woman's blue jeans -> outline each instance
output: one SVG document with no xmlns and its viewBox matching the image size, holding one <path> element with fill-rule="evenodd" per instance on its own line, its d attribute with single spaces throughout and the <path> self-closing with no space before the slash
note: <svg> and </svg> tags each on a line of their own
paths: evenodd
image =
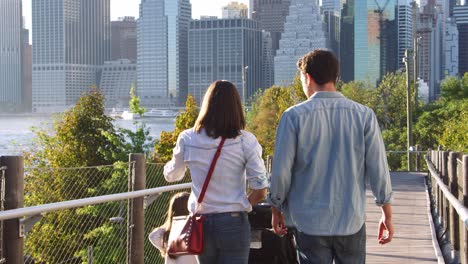
<svg viewBox="0 0 468 264">
<path fill-rule="evenodd" d="M 299 261 L 300 264 L 330 264 L 334 261 L 335 264 L 364 264 L 366 257 L 366 228 L 364 224 L 360 230 L 355 234 L 346 236 L 318 236 L 308 235 L 301 232 L 295 231 L 295 236 L 297 244 L 297 248 Z"/>
<path fill-rule="evenodd" d="M 204 222 L 204 250 L 202 254 L 197 257 L 200 264 L 247 264 L 249 255 L 250 245 L 250 226 L 247 214 L 246 212 L 229 212 L 227 213 L 206 214 Z"/>
</svg>

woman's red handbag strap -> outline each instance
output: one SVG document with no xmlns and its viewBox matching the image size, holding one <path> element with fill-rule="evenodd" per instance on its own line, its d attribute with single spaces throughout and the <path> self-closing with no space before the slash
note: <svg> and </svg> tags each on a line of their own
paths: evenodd
<svg viewBox="0 0 468 264">
<path fill-rule="evenodd" d="M 225 138 L 222 138 L 220 142 L 214 157 L 213 159 L 203 186 L 198 200 L 198 204 L 200 204 L 202 202 L 207 188 L 213 172 L 217 161 L 221 153 L 221 150 L 224 144 L 225 140 Z"/>
</svg>

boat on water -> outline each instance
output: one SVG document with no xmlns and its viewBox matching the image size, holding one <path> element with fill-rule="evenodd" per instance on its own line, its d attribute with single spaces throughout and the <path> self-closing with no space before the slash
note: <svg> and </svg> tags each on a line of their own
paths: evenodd
<svg viewBox="0 0 468 264">
<path fill-rule="evenodd" d="M 143 116 L 144 117 L 162 117 L 173 118 L 177 116 L 179 111 L 167 109 L 150 109 L 144 113 Z"/>
<path fill-rule="evenodd" d="M 121 117 L 122 119 L 127 120 L 139 119 L 140 117 L 139 115 L 134 113 L 130 111 L 125 110 L 125 111 L 122 112 Z"/>
</svg>

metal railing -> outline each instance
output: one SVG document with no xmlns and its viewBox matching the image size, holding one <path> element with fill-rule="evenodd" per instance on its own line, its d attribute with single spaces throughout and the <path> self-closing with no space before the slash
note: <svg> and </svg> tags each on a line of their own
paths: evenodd
<svg viewBox="0 0 468 264">
<path fill-rule="evenodd" d="M 438 238 L 444 253 L 444 257 L 448 263 L 468 263 L 468 245 L 467 243 L 468 235 L 468 156 L 460 153 L 445 151 L 428 151 L 425 160 L 429 171 L 428 184 L 432 207 L 431 208 L 435 223 L 438 228 Z"/>
</svg>

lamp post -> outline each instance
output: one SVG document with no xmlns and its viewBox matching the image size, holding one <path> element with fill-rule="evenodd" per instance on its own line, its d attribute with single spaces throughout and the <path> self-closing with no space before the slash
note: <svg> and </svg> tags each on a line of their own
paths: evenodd
<svg viewBox="0 0 468 264">
<path fill-rule="evenodd" d="M 410 77 L 409 68 L 410 54 L 410 50 L 406 49 L 405 52 L 405 56 L 403 59 L 404 64 L 405 62 L 406 75 L 406 79 L 407 101 L 407 149 L 408 167 L 408 171 L 411 171 L 412 158 L 411 157 L 410 149 L 413 144 L 412 141 L 412 123 L 411 94 Z"/>
<path fill-rule="evenodd" d="M 246 66 L 242 68 L 242 103 L 246 108 L 246 74 L 247 74 L 246 72 L 249 66 Z"/>
<path fill-rule="evenodd" d="M 413 56 L 413 68 L 414 66 L 413 72 L 414 78 L 413 76 L 414 86 L 415 92 L 414 105 L 416 108 L 418 105 L 418 78 L 419 80 L 418 73 L 418 55 L 419 41 L 421 38 L 422 37 L 417 35 L 414 39 L 414 44 L 413 51 L 414 49 Z"/>
</svg>

